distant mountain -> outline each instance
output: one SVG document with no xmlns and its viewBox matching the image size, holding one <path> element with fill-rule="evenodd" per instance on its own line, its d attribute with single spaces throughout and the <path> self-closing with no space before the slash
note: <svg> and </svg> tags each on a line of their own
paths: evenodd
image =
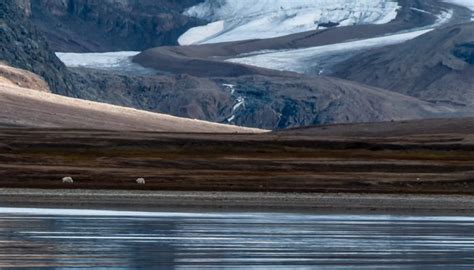
<svg viewBox="0 0 474 270">
<path fill-rule="evenodd" d="M 360 54 L 336 66 L 334 75 L 345 79 L 352 80 L 412 96 L 435 103 L 444 103 L 471 108 L 474 104 L 474 22 L 436 30 L 413 40 L 397 45 L 370 51 Z"/>
<path fill-rule="evenodd" d="M 346 7 L 353 5 L 353 1 L 339 0 L 343 8 L 325 12 L 315 23 L 326 29 L 294 34 L 277 38 L 186 46 L 162 46 L 141 52 L 118 52 L 106 54 L 57 54 L 63 57 L 72 57 L 73 67 L 66 69 L 47 44 L 43 35 L 47 36 L 53 49 L 71 51 L 140 50 L 149 46 L 172 43 L 186 30 L 205 23 L 201 15 L 192 20 L 189 7 L 203 7 L 212 2 L 197 0 L 180 1 L 168 0 L 80 0 L 74 1 L 52 0 L 4 0 L 1 19 L 6 23 L 0 25 L 2 48 L 0 59 L 13 66 L 34 72 L 45 79 L 52 93 L 159 113 L 226 124 L 272 129 L 336 123 L 368 122 L 461 116 L 469 115 L 469 100 L 473 100 L 468 87 L 471 83 L 471 50 L 468 30 L 463 34 L 463 26 L 438 38 L 428 39 L 403 51 L 394 46 L 395 53 L 382 49 L 381 57 L 368 55 L 367 59 L 353 60 L 337 70 L 339 76 L 347 79 L 298 74 L 267 69 L 226 61 L 232 58 L 275 50 L 288 52 L 288 58 L 292 58 L 291 51 L 296 49 L 338 44 L 344 42 L 383 36 L 388 33 L 418 29 L 433 24 L 444 7 L 455 7 L 445 4 L 431 6 L 438 0 L 397 0 L 402 7 L 394 20 L 382 25 L 364 25 L 369 21 L 375 23 L 392 14 L 386 10 L 393 1 L 362 1 L 363 5 L 356 8 L 358 14 L 347 13 Z M 242 28 L 253 24 L 247 20 L 253 15 L 260 19 L 283 14 L 285 19 L 275 26 L 285 30 L 292 18 L 306 18 L 304 2 L 309 9 L 314 8 L 314 1 L 281 2 L 280 10 L 272 1 L 261 0 L 252 7 L 249 2 L 219 1 L 223 6 L 210 5 L 213 16 L 222 12 L 235 19 L 242 11 L 245 16 L 241 18 Z M 450 86 L 454 91 L 437 90 L 426 97 L 419 91 L 404 91 L 409 87 L 391 88 L 397 84 L 417 82 L 417 76 L 431 76 L 435 81 L 443 78 L 437 70 L 418 73 L 410 69 L 423 70 L 439 58 L 439 64 L 448 66 L 451 74 L 459 74 L 442 85 L 446 90 Z M 434 44 L 441 44 L 451 37 L 461 35 L 453 42 L 454 46 L 447 48 L 448 55 L 441 57 L 439 48 L 434 55 L 425 55 Z M 43 124 L 54 111 L 48 111 L 44 95 L 39 101 Z M 335 27 L 324 21 L 334 12 L 340 25 L 358 23 L 363 25 Z M 465 19 L 464 8 L 460 15 L 456 12 L 445 18 L 450 24 Z M 72 119 L 66 105 L 50 104 Z M 379 73 L 381 82 L 390 82 L 381 85 L 365 79 Z M 123 119 L 130 127 L 144 118 L 138 117 L 133 120 Z M 2 103 L 14 98 L 19 105 L 22 97 L 9 95 Z M 249 38 L 257 27 L 244 30 Z M 10 84 L 10 91 L 24 89 Z M 88 115 L 83 109 L 74 113 Z M 227 29 L 229 34 L 240 27 Z M 57 96 L 47 96 L 52 99 L 60 101 Z M 105 110 L 110 109 L 102 104 L 99 108 Z M 264 4 L 272 8 L 267 13 Z M 295 11 L 296 17 L 286 16 Z M 224 10 L 228 3 L 232 9 Z M 377 10 L 369 9 L 376 4 Z M 119 115 L 108 115 L 114 119 Z M 225 31 L 218 35 L 227 36 Z"/>
<path fill-rule="evenodd" d="M 251 75 L 231 77 L 197 77 L 186 75 L 138 76 L 130 75 L 121 75 L 90 69 L 72 69 L 76 76 L 77 95 L 81 98 L 94 100 L 170 114 L 182 117 L 195 118 L 215 122 L 236 124 L 242 126 L 257 127 L 267 129 L 280 129 L 290 127 L 335 123 L 366 122 L 428 118 L 449 116 L 450 110 L 442 106 L 438 106 L 421 101 L 415 98 L 360 84 L 335 78 L 321 77 L 312 78 L 304 76 L 289 75 L 283 76 L 273 76 Z"/>
</svg>

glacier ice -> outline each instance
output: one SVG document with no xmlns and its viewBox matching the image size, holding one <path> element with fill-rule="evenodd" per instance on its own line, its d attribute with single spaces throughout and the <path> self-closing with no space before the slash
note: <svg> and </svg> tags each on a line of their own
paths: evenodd
<svg viewBox="0 0 474 270">
<path fill-rule="evenodd" d="M 348 57 L 352 56 L 347 52 L 354 51 L 358 51 L 370 48 L 381 47 L 400 43 L 417 37 L 432 30 L 420 30 L 418 31 L 405 33 L 355 41 L 351 41 L 342 43 L 300 49 L 296 49 L 268 52 L 259 54 L 258 52 L 251 56 L 241 57 L 229 59 L 226 61 L 237 63 L 284 71 L 290 71 L 300 73 L 313 73 L 307 68 L 312 68 L 311 64 L 316 64 L 319 58 L 339 54 L 344 54 Z M 317 73 L 325 73 L 322 70 Z"/>
<path fill-rule="evenodd" d="M 65 53 L 57 52 L 56 55 L 66 66 L 71 67 L 84 67 L 103 68 L 116 67 L 122 65 L 122 63 L 128 61 L 132 57 L 139 54 L 141 52 L 127 51 L 117 52 L 95 53 Z"/>
<path fill-rule="evenodd" d="M 344 26 L 358 24 L 386 24 L 395 18 L 400 7 L 395 0 L 284 0 L 209 0 L 192 7 L 185 11 L 186 15 L 210 21 L 210 24 L 190 29 L 179 38 L 178 42 L 183 45 L 214 43 L 253 39 L 269 38 L 318 29 L 330 25 Z"/>
<path fill-rule="evenodd" d="M 474 11 L 474 0 L 443 0 L 443 2 L 454 4 L 461 6 L 467 7 L 468 8 Z"/>
<path fill-rule="evenodd" d="M 220 21 L 213 22 L 208 24 L 204 26 L 200 26 L 192 28 L 187 31 L 185 35 L 180 36 L 178 40 L 179 44 L 184 45 L 192 44 L 194 43 L 196 39 L 200 39 L 200 37 L 207 37 L 216 35 L 220 33 L 224 30 L 224 26 L 225 24 L 223 20 L 218 20 Z"/>
<path fill-rule="evenodd" d="M 368 49 L 392 45 L 404 42 L 434 30 L 438 26 L 445 24 L 452 18 L 453 11 L 443 11 L 438 17 L 437 21 L 432 25 L 425 27 L 412 29 L 408 31 L 377 37 L 366 39 L 349 41 L 341 43 L 299 49 L 279 50 L 268 50 L 242 55 L 233 58 L 227 59 L 227 61 L 237 63 L 284 71 L 290 71 L 300 73 L 325 74 L 324 68 L 331 66 L 336 59 L 340 62 L 349 58 L 355 53 Z M 330 63 L 324 63 L 325 61 Z"/>
<path fill-rule="evenodd" d="M 473 11 L 473 12 L 472 16 L 471 21 L 474 21 L 474 0 L 443 0 L 444 2 L 453 4 L 465 7 Z"/>
<path fill-rule="evenodd" d="M 90 68 L 107 71 L 126 73 L 130 72 L 139 75 L 151 75 L 156 73 L 154 70 L 146 68 L 132 62 L 132 57 L 141 53 L 137 51 L 120 51 L 118 52 L 92 53 L 71 53 L 57 52 L 56 55 L 67 67 L 79 67 Z"/>
</svg>

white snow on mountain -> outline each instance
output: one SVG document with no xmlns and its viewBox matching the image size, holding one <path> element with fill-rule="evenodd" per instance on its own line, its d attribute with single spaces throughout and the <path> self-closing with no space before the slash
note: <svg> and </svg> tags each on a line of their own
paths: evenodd
<svg viewBox="0 0 474 270">
<path fill-rule="evenodd" d="M 463 6 L 472 10 L 473 12 L 472 16 L 471 21 L 474 21 L 474 0 L 443 0 L 444 2 L 453 4 L 461 6 Z"/>
<path fill-rule="evenodd" d="M 237 118 L 236 113 L 242 109 L 245 109 L 246 103 L 246 98 L 242 96 L 237 96 L 234 104 L 232 108 L 232 112 L 231 116 L 227 118 L 227 122 L 230 123 L 231 123 Z M 232 96 L 235 97 L 236 87 L 235 85 L 231 84 L 223 84 L 221 85 L 228 89 L 229 89 Z"/>
<path fill-rule="evenodd" d="M 355 52 L 370 48 L 380 47 L 397 44 L 419 36 L 431 30 L 421 30 L 419 31 L 406 33 L 348 42 L 301 49 L 268 52 L 247 57 L 229 59 L 230 62 L 252 65 L 265 68 L 302 73 L 316 73 L 321 74 L 325 72 L 322 68 L 316 72 L 312 69 L 321 65 L 317 65 L 319 58 L 323 59 L 329 56 L 334 56 L 343 53 L 348 58 L 353 55 L 349 52 Z M 337 61 L 345 60 L 344 58 Z"/>
<path fill-rule="evenodd" d="M 72 67 L 91 67 L 98 68 L 102 67 L 106 68 L 110 67 L 119 66 L 123 64 L 123 62 L 128 62 L 130 58 L 140 53 L 141 52 L 128 51 L 123 52 L 118 52 L 96 53 L 56 53 L 57 57 L 67 66 Z"/>
<path fill-rule="evenodd" d="M 156 72 L 150 69 L 145 68 L 137 64 L 132 62 L 132 57 L 140 53 L 136 51 L 124 51 L 120 52 L 92 53 L 65 53 L 57 52 L 56 55 L 67 67 L 79 67 L 90 68 L 108 71 L 124 72 L 125 73 L 131 72 L 135 74 L 145 75 L 148 74 L 155 74 Z"/>
<path fill-rule="evenodd" d="M 468 8 L 474 11 L 474 0 L 443 0 L 443 2 L 454 4 L 461 6 L 467 7 Z"/>
<path fill-rule="evenodd" d="M 398 33 L 374 38 L 346 42 L 342 43 L 299 49 L 254 52 L 250 54 L 226 60 L 232 62 L 256 66 L 265 68 L 302 73 L 322 74 L 326 73 L 326 68 L 337 62 L 344 61 L 360 51 L 368 49 L 398 44 L 417 37 L 433 30 L 438 26 L 448 22 L 452 17 L 452 11 L 446 11 L 439 15 L 437 22 L 429 27 L 414 29 L 407 32 Z"/>
<path fill-rule="evenodd" d="M 397 17 L 397 11 L 400 7 L 395 0 L 272 0 L 209 0 L 192 7 L 185 11 L 185 15 L 210 21 L 208 25 L 192 28 L 181 36 L 178 41 L 182 45 L 213 43 L 243 40 L 269 38 L 318 29 L 330 26 L 344 26 L 358 24 L 382 24 L 387 23 Z"/>
<path fill-rule="evenodd" d="M 190 45 L 194 43 L 198 39 L 204 38 L 207 37 L 214 36 L 224 31 L 225 24 L 224 21 L 220 20 L 220 21 L 213 22 L 208 24 L 204 26 L 200 26 L 189 29 L 186 33 L 179 37 L 178 41 L 180 45 Z"/>
</svg>

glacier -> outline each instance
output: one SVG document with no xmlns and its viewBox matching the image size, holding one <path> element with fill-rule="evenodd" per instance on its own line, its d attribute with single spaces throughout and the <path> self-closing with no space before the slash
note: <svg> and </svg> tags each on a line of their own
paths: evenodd
<svg viewBox="0 0 474 270">
<path fill-rule="evenodd" d="M 96 69 L 106 71 L 110 71 L 118 73 L 142 75 L 151 75 L 156 74 L 156 71 L 144 67 L 138 64 L 132 62 L 132 58 L 141 52 L 135 51 L 120 51 L 118 52 L 90 53 L 74 53 L 56 52 L 56 56 L 68 67 L 79 67 Z"/>
<path fill-rule="evenodd" d="M 208 0 L 185 10 L 185 15 L 210 21 L 208 25 L 191 28 L 178 39 L 180 45 L 204 44 L 254 39 L 270 38 L 319 29 L 329 26 L 345 26 L 359 24 L 385 24 L 396 18 L 400 5 L 394 0 L 290 0 Z"/>
<path fill-rule="evenodd" d="M 463 6 L 472 10 L 473 12 L 474 10 L 474 0 L 443 0 L 443 2 L 449 3 L 461 6 Z"/>
<path fill-rule="evenodd" d="M 337 62 L 343 61 L 354 55 L 349 52 L 358 52 L 365 49 L 387 46 L 397 44 L 417 37 L 432 30 L 420 30 L 418 31 L 405 33 L 368 39 L 321 46 L 299 49 L 265 52 L 260 54 L 256 52 L 251 56 L 247 56 L 229 59 L 226 61 L 237 63 L 256 66 L 264 68 L 301 73 L 313 73 L 322 74 L 326 73 L 326 64 L 322 63 L 318 64 L 320 62 L 334 62 L 330 60 L 324 60 L 327 58 L 331 59 L 339 55 L 345 55 L 340 57 Z"/>
<path fill-rule="evenodd" d="M 450 4 L 454 4 L 456 5 L 465 7 L 473 11 L 473 12 L 472 16 L 471 21 L 474 21 L 474 0 L 443 0 L 443 2 L 450 3 Z"/>
<path fill-rule="evenodd" d="M 425 27 L 417 28 L 406 31 L 368 39 L 357 40 L 334 44 L 299 49 L 258 51 L 225 60 L 226 61 L 282 71 L 287 71 L 310 74 L 316 74 L 320 75 L 330 73 L 328 70 L 334 64 L 345 60 L 361 51 L 369 49 L 387 46 L 402 43 L 434 30 L 437 27 L 449 22 L 453 15 L 453 11 L 443 11 L 438 17 L 437 21 L 432 25 Z"/>
</svg>

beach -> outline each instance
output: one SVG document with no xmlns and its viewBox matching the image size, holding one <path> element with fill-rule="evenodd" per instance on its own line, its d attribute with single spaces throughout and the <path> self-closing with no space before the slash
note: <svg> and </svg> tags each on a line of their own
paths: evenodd
<svg viewBox="0 0 474 270">
<path fill-rule="evenodd" d="M 97 190 L 73 190 L 11 189 L 0 189 L 0 206 L 5 207 L 60 208 L 118 210 L 153 211 L 187 211 L 196 212 L 215 211 L 256 212 L 333 213 L 396 214 L 410 215 L 414 214 L 439 215 L 474 215 L 474 196 L 458 195 L 425 195 L 333 193 L 283 193 L 219 192 L 181 192 Z"/>
</svg>

